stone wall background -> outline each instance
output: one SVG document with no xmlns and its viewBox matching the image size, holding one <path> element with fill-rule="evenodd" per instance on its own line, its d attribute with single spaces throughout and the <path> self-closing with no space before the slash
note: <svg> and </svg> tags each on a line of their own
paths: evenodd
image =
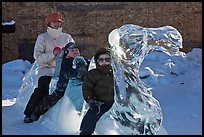
<svg viewBox="0 0 204 137">
<path fill-rule="evenodd" d="M 180 51 L 188 52 L 197 47 L 202 48 L 202 2 L 2 2 L 2 22 L 7 22 L 15 20 L 15 33 L 2 33 L 2 64 L 12 60 L 19 59 L 19 58 L 33 62 L 33 49 L 37 36 L 46 30 L 46 23 L 45 19 L 48 14 L 53 11 L 59 11 L 63 13 L 64 19 L 63 31 L 71 34 L 82 50 L 82 55 L 90 59 L 99 47 L 108 46 L 108 34 L 114 29 L 126 24 L 133 24 L 145 27 L 155 28 L 169 25 L 175 27 L 180 32 L 183 37 L 183 49 Z"/>
</svg>

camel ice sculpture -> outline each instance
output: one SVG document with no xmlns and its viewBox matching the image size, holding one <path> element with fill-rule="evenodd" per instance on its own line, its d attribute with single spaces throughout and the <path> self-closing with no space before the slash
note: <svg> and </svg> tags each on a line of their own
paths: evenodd
<svg viewBox="0 0 204 137">
<path fill-rule="evenodd" d="M 171 56 L 179 55 L 179 48 L 182 48 L 182 36 L 175 28 L 170 26 L 166 26 L 158 28 L 147 28 L 131 24 L 126 24 L 117 29 L 114 29 L 109 35 L 109 43 L 111 46 L 111 54 L 112 66 L 114 75 L 115 93 L 115 103 L 110 111 L 112 119 L 114 119 L 118 127 L 123 130 L 124 134 L 137 134 L 141 135 L 150 134 L 148 135 L 156 134 L 161 126 L 163 117 L 161 108 L 159 103 L 153 96 L 150 88 L 149 88 L 143 83 L 139 77 L 139 68 L 144 58 L 149 54 L 154 51 L 158 51 L 163 52 Z"/>
<path fill-rule="evenodd" d="M 97 124 L 95 134 L 116 134 L 125 135 L 166 134 L 164 128 L 163 130 L 162 121 L 163 117 L 161 108 L 159 103 L 153 96 L 150 88 L 147 87 L 141 80 L 138 73 L 141 64 L 145 56 L 155 51 L 160 51 L 172 56 L 180 55 L 179 48 L 182 48 L 182 37 L 176 29 L 170 26 L 168 26 L 157 28 L 146 28 L 131 24 L 127 24 L 115 29 L 110 33 L 108 38 L 111 50 L 111 55 L 115 86 L 115 101 L 113 106 L 108 112 L 103 115 Z M 61 100 L 42 117 L 45 118 L 49 118 L 56 127 L 56 130 L 61 134 L 79 134 L 79 129 L 81 121 L 87 109 L 87 104 L 84 102 L 83 106 L 85 106 L 80 116 L 71 100 L 77 98 L 83 99 L 79 94 L 82 89 L 78 87 L 74 90 L 78 91 L 70 95 L 69 88 L 66 89 L 65 94 Z M 25 76 L 17 98 L 16 105 L 20 105 L 23 115 L 23 111 L 34 89 L 37 85 L 39 67 L 37 62 L 34 62 L 31 69 Z M 94 63 L 91 63 L 90 67 L 94 68 Z M 103 126 L 103 130 L 99 129 Z M 70 82 L 68 85 L 72 85 Z"/>
</svg>

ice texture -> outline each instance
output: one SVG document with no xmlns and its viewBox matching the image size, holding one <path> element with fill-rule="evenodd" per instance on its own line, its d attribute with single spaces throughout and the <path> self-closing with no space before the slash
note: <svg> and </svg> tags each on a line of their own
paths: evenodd
<svg viewBox="0 0 204 137">
<path fill-rule="evenodd" d="M 22 80 L 23 82 L 19 90 L 19 95 L 18 93 L 16 104 L 24 108 L 26 105 L 33 91 L 37 86 L 38 79 L 39 77 L 38 73 L 39 69 L 39 64 L 35 61 L 32 65 L 31 69 L 28 71 Z"/>
<path fill-rule="evenodd" d="M 126 24 L 117 29 L 115 29 L 110 33 L 108 38 L 109 42 L 111 51 L 111 62 L 114 76 L 115 100 L 114 104 L 110 111 L 111 116 L 115 121 L 117 125 L 125 134 L 130 135 L 153 135 L 157 133 L 162 124 L 163 117 L 162 110 L 160 106 L 159 101 L 154 98 L 151 89 L 146 86 L 139 77 L 139 69 L 142 62 L 145 57 L 152 52 L 157 51 L 163 52 L 171 56 L 179 55 L 179 48 L 182 48 L 182 36 L 175 28 L 171 26 L 167 26 L 156 28 L 147 28 L 139 26 L 132 24 Z"/>
<path fill-rule="evenodd" d="M 57 82 L 59 79 L 59 78 L 61 67 L 62 59 L 63 61 L 64 50 L 61 51 L 61 52 L 57 54 L 56 59 L 56 64 L 54 74 L 52 77 L 51 81 L 49 85 L 49 94 L 52 94 L 56 88 Z"/>
<path fill-rule="evenodd" d="M 168 26 L 157 28 L 146 28 L 131 24 L 127 24 L 122 26 L 119 28 L 112 31 L 109 35 L 109 42 L 111 46 L 111 55 L 115 86 L 115 101 L 113 106 L 108 112 L 103 115 L 97 124 L 99 126 L 105 126 L 100 124 L 105 121 L 112 122 L 114 126 L 110 130 L 117 129 L 118 134 L 124 135 L 157 134 L 163 128 L 162 124 L 163 116 L 159 101 L 154 98 L 150 88 L 149 88 L 143 83 L 139 77 L 139 69 L 142 62 L 145 57 L 152 52 L 157 51 L 163 52 L 171 56 L 180 55 L 179 48 L 182 48 L 182 36 L 175 28 Z M 51 118 L 53 122 L 60 131 L 65 131 L 68 133 L 79 130 L 80 123 L 83 116 L 87 110 L 87 106 L 82 97 L 81 83 L 76 79 L 72 79 L 68 85 L 63 98 L 49 111 L 47 116 Z M 21 106 L 24 109 L 34 89 L 37 85 L 39 65 L 35 60 L 30 70 L 23 79 L 23 83 L 19 91 L 16 104 Z M 93 58 L 89 66 L 89 70 L 95 68 L 95 64 Z M 57 79 L 50 84 L 51 92 L 55 87 Z M 72 90 L 74 86 L 76 92 L 69 92 L 70 87 Z M 69 121 L 75 118 L 75 123 Z M 72 112 L 73 108 L 76 114 Z M 83 101 L 85 103 L 81 106 Z M 98 129 L 95 130 L 100 133 Z"/>
</svg>

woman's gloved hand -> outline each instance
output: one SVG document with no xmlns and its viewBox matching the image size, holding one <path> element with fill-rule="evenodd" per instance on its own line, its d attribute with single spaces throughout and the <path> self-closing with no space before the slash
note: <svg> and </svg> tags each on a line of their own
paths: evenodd
<svg viewBox="0 0 204 137">
<path fill-rule="evenodd" d="M 55 55 L 56 57 L 58 53 L 59 54 L 63 49 L 63 47 L 61 46 L 56 46 L 53 50 L 54 57 Z"/>
</svg>

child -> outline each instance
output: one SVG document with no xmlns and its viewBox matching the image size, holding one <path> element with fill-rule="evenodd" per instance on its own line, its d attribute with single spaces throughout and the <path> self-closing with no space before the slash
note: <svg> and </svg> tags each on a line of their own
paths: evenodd
<svg viewBox="0 0 204 137">
<path fill-rule="evenodd" d="M 86 73 L 88 69 L 88 63 L 89 64 L 88 60 L 83 60 L 87 62 L 86 64 L 87 64 L 86 66 L 81 66 L 80 62 L 75 66 L 80 66 L 78 67 L 74 69 L 73 66 L 73 61 L 76 57 L 80 56 L 80 50 L 78 46 L 75 43 L 71 42 L 65 46 L 65 48 L 64 55 L 62 63 L 60 72 L 59 79 L 57 82 L 57 86 L 55 91 L 50 95 L 45 96 L 36 106 L 34 111 L 28 119 L 24 119 L 25 124 L 26 123 L 30 123 L 38 120 L 42 114 L 43 115 L 45 113 L 60 100 L 63 96 L 65 92 L 68 82 L 70 78 L 78 76 L 79 72 L 81 74 Z M 86 69 L 81 69 L 79 67 L 84 67 Z M 80 71 L 85 71 L 83 72 Z"/>
<path fill-rule="evenodd" d="M 81 123 L 80 130 L 80 135 L 92 135 L 95 129 L 97 121 L 101 118 L 101 116 L 109 110 L 112 106 L 114 102 L 114 88 L 113 73 L 110 60 L 110 51 L 106 48 L 100 48 L 96 53 L 94 57 L 94 59 L 96 63 L 96 68 L 91 70 L 84 75 L 83 83 L 82 88 L 84 100 L 89 104 L 89 108 Z"/>
</svg>

